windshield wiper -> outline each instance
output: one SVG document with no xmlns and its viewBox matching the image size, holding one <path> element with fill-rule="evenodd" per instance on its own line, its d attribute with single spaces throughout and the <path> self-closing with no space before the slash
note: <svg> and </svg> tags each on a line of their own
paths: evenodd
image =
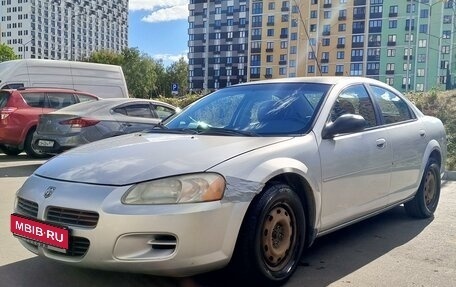
<svg viewBox="0 0 456 287">
<path fill-rule="evenodd" d="M 237 136 L 239 135 L 244 136 L 259 136 L 259 135 L 253 132 L 249 131 L 236 130 L 232 129 L 220 128 L 212 127 L 208 127 L 203 129 L 199 128 L 196 130 L 198 134 L 213 135 L 218 135 Z"/>
</svg>

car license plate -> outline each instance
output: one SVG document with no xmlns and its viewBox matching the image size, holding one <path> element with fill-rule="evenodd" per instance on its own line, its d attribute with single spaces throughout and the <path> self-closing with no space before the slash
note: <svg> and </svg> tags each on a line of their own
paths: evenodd
<svg viewBox="0 0 456 287">
<path fill-rule="evenodd" d="M 30 240 L 37 243 L 37 245 L 55 247 L 61 249 L 67 250 L 69 247 L 69 228 L 57 225 L 26 217 L 22 215 L 16 214 L 11 214 L 11 232 L 16 236 L 18 236 L 30 241 Z"/>
<path fill-rule="evenodd" d="M 38 142 L 38 146 L 43 147 L 53 147 L 54 143 L 54 141 L 46 140 L 39 140 Z"/>
</svg>

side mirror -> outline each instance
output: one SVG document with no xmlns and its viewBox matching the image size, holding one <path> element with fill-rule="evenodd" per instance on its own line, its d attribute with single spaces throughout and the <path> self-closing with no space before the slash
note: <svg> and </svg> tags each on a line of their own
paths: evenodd
<svg viewBox="0 0 456 287">
<path fill-rule="evenodd" d="M 359 115 L 349 114 L 344 114 L 337 118 L 334 122 L 326 124 L 325 128 L 323 129 L 322 136 L 323 139 L 329 139 L 333 137 L 338 134 L 353 133 L 363 131 L 366 125 L 366 121 L 363 117 Z"/>
</svg>

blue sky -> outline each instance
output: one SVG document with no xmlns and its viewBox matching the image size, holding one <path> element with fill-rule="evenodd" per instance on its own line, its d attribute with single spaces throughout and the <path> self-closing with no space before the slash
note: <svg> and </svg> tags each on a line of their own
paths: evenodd
<svg viewBox="0 0 456 287">
<path fill-rule="evenodd" d="M 157 59 L 162 59 L 167 66 L 174 61 L 178 60 L 181 56 L 185 56 L 188 51 L 187 40 L 188 42 L 188 25 L 187 21 L 188 13 L 188 0 L 129 0 L 129 47 L 136 47 L 141 51 Z"/>
</svg>

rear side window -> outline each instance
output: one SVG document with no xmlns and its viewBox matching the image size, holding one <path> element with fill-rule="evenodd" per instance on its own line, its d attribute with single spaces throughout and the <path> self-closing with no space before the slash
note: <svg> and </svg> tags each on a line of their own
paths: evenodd
<svg viewBox="0 0 456 287">
<path fill-rule="evenodd" d="M 97 99 L 91 96 L 78 94 L 75 94 L 75 95 L 78 99 L 78 100 L 80 103 L 85 102 L 96 100 L 97 100 Z"/>
<path fill-rule="evenodd" d="M 0 92 L 0 109 L 5 107 L 9 99 L 10 95 L 10 93 L 8 92 Z"/>
<path fill-rule="evenodd" d="M 16 89 L 24 87 L 24 84 L 22 83 L 12 83 L 8 84 L 2 87 L 2 89 Z"/>
<path fill-rule="evenodd" d="M 44 93 L 40 92 L 32 92 L 28 93 L 22 93 L 22 96 L 27 104 L 28 105 L 31 107 L 42 108 L 44 108 L 45 104 L 45 97 Z"/>
<path fill-rule="evenodd" d="M 391 124 L 410 120 L 415 118 L 410 110 L 406 102 L 398 96 L 392 92 L 386 89 L 379 87 L 375 86 L 371 86 L 372 90 L 381 110 L 381 114 L 383 118 L 383 122 L 386 124 Z"/>
<path fill-rule="evenodd" d="M 121 107 L 114 109 L 115 112 L 123 114 L 129 116 L 134 117 L 151 118 L 155 118 L 155 117 L 151 109 L 151 105 L 147 103 L 142 104 L 138 103 L 134 104 L 133 104 Z"/>
<path fill-rule="evenodd" d="M 172 109 L 164 106 L 159 105 L 155 105 L 154 108 L 156 113 L 160 119 L 164 119 L 175 113 L 176 112 Z"/>
<path fill-rule="evenodd" d="M 54 109 L 58 109 L 66 107 L 72 105 L 76 103 L 76 101 L 72 93 L 48 93 L 49 107 Z"/>
</svg>

